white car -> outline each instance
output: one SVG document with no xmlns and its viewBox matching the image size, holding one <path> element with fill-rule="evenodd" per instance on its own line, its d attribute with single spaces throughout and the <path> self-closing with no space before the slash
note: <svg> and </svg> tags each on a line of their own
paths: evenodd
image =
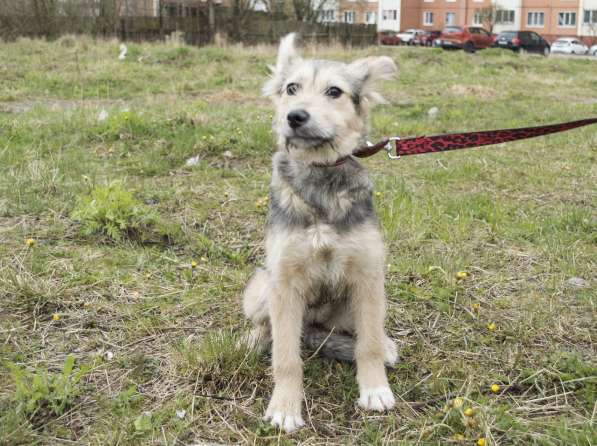
<svg viewBox="0 0 597 446">
<path fill-rule="evenodd" d="M 558 38 L 551 46 L 551 53 L 577 54 L 586 54 L 589 48 L 577 39 L 573 38 Z"/>
<path fill-rule="evenodd" d="M 597 44 L 594 44 L 589 50 L 589 54 L 597 57 Z"/>
<path fill-rule="evenodd" d="M 416 29 L 409 29 L 407 30 L 399 33 L 398 32 L 397 37 L 403 42 L 401 43 L 412 44 L 415 37 L 424 33 L 424 30 Z"/>
</svg>

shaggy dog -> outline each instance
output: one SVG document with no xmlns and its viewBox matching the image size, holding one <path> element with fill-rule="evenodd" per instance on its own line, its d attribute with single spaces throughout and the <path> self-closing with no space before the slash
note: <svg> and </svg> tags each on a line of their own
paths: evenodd
<svg viewBox="0 0 597 446">
<path fill-rule="evenodd" d="M 384 333 L 385 306 L 384 283 L 384 247 L 373 206 L 372 187 L 365 168 L 349 155 L 366 144 L 367 116 L 370 107 L 383 99 L 373 90 L 375 81 L 392 78 L 396 67 L 389 57 L 371 57 L 357 60 L 349 64 L 331 61 L 301 59 L 295 48 L 295 35 L 291 34 L 282 39 L 272 78 L 264 85 L 264 93 L 272 98 L 276 111 L 273 127 L 277 138 L 278 150 L 274 156 L 266 239 L 266 267 L 257 270 L 244 290 L 243 302 L 245 314 L 254 324 L 250 339 L 253 344 L 262 349 L 271 346 L 275 387 L 264 418 L 289 433 L 305 424 L 300 413 L 303 398 L 301 342 L 329 356 L 356 361 L 360 396 L 357 403 L 364 409 L 381 411 L 393 408 L 395 401 L 388 384 L 384 364 L 393 365 L 397 358 L 395 343 Z"/>
</svg>

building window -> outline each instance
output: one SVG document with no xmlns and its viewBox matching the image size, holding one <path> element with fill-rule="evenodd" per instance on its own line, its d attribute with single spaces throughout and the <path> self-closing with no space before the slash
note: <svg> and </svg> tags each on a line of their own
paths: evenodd
<svg viewBox="0 0 597 446">
<path fill-rule="evenodd" d="M 544 25 L 544 12 L 528 12 L 527 21 L 527 26 L 532 27 L 543 27 Z"/>
<path fill-rule="evenodd" d="M 433 12 L 424 12 L 423 19 L 423 23 L 425 26 L 429 26 L 433 25 Z"/>
<path fill-rule="evenodd" d="M 456 13 L 452 12 L 447 12 L 445 16 L 445 24 L 448 25 L 454 25 L 456 21 Z"/>
<path fill-rule="evenodd" d="M 397 10 L 383 10 L 382 12 L 382 16 L 383 20 L 397 20 Z"/>
<path fill-rule="evenodd" d="M 345 11 L 344 14 L 344 22 L 347 23 L 354 23 L 355 19 L 355 12 L 353 11 Z"/>
<path fill-rule="evenodd" d="M 321 13 L 321 17 L 323 22 L 335 22 L 336 19 L 335 14 L 335 10 L 331 9 L 327 10 L 322 10 Z"/>
<path fill-rule="evenodd" d="M 482 13 L 478 11 L 477 10 L 474 14 L 473 19 L 473 25 L 475 25 L 479 26 L 483 25 L 483 20 Z"/>
<path fill-rule="evenodd" d="M 584 16 L 583 23 L 586 25 L 593 25 L 597 24 L 597 10 L 584 10 Z"/>
<path fill-rule="evenodd" d="M 167 5 L 165 9 L 168 17 L 176 17 L 177 15 L 178 7 L 177 9 L 176 5 Z"/>
<path fill-rule="evenodd" d="M 374 12 L 368 11 L 370 12 L 366 12 L 366 16 L 365 19 L 367 24 L 375 24 L 377 20 L 376 19 L 376 12 Z"/>
<path fill-rule="evenodd" d="M 561 27 L 572 27 L 576 26 L 576 12 L 561 12 L 559 13 L 558 14 L 558 26 Z"/>
<path fill-rule="evenodd" d="M 513 10 L 497 10 L 496 12 L 495 23 L 498 24 L 512 24 L 514 23 L 515 15 L 515 11 Z"/>
</svg>

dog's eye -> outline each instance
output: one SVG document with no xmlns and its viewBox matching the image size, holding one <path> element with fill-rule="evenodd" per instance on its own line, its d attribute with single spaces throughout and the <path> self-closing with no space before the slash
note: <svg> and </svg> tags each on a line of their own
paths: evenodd
<svg viewBox="0 0 597 446">
<path fill-rule="evenodd" d="M 294 83 L 291 83 L 287 85 L 286 89 L 286 93 L 290 96 L 295 95 L 299 87 L 298 84 Z"/>
<path fill-rule="evenodd" d="M 336 98 L 340 97 L 342 93 L 342 90 L 337 87 L 332 86 L 327 89 L 325 93 L 328 96 L 335 99 Z"/>
</svg>

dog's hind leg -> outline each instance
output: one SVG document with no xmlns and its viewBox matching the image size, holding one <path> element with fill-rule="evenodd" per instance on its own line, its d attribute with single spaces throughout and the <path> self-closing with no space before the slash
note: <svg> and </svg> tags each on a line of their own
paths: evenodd
<svg viewBox="0 0 597 446">
<path fill-rule="evenodd" d="M 269 275 L 267 271 L 261 268 L 258 268 L 247 285 L 243 294 L 243 307 L 246 317 L 253 322 L 254 326 L 250 333 L 246 336 L 246 343 L 252 348 L 256 349 L 261 353 L 270 349 L 271 343 L 271 333 L 269 320 L 268 297 L 271 288 Z"/>
</svg>

